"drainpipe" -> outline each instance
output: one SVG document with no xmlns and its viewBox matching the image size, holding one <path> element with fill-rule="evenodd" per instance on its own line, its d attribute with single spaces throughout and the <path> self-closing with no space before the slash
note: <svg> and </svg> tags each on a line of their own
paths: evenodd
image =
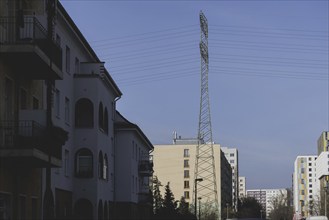
<svg viewBox="0 0 329 220">
<path fill-rule="evenodd" d="M 114 169 L 113 176 L 113 208 L 112 206 L 113 213 L 113 217 L 117 217 L 115 216 L 116 194 L 116 165 L 115 167 L 116 161 L 116 153 L 115 155 L 116 149 L 116 139 L 115 135 L 114 126 L 113 127 L 113 151 L 114 149 L 113 156 L 113 171 Z M 114 105 L 112 111 L 113 111 L 113 115 L 114 119 L 113 120 L 113 125 L 115 122 L 116 108 L 116 104 L 119 99 L 121 99 L 121 96 L 117 96 L 114 101 Z"/>
</svg>

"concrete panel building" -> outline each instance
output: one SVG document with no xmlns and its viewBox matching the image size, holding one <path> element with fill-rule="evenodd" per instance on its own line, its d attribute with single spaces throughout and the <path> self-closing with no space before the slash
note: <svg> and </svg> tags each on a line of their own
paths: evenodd
<svg viewBox="0 0 329 220">
<path fill-rule="evenodd" d="M 320 181 L 318 180 L 316 168 L 317 166 L 317 156 L 311 155 L 306 156 L 298 156 L 295 161 L 294 165 L 293 182 L 293 199 L 294 209 L 297 216 L 308 217 L 312 212 L 312 203 L 315 197 L 319 196 L 320 185 Z"/>
<path fill-rule="evenodd" d="M 232 206 L 233 210 L 237 211 L 238 206 L 239 192 L 239 181 L 238 183 L 239 175 L 239 166 L 238 155 L 238 151 L 236 148 L 222 147 L 221 148 L 227 160 L 231 166 L 232 172 Z"/>
<path fill-rule="evenodd" d="M 196 148 L 198 143 L 197 139 L 190 138 L 186 139 L 179 137 L 173 139 L 173 144 L 163 145 L 154 145 L 153 159 L 154 163 L 154 176 L 157 176 L 161 183 L 164 185 L 170 182 L 171 189 L 176 199 L 178 200 L 183 196 L 189 204 L 193 204 L 194 170 L 195 166 Z M 227 202 L 231 207 L 232 201 L 232 173 L 230 165 L 222 152 L 219 144 L 214 144 L 214 152 L 217 186 L 218 199 L 220 207 L 220 211 L 225 209 Z"/>
<path fill-rule="evenodd" d="M 247 197 L 246 196 L 246 177 L 239 177 L 239 198 Z"/>
<path fill-rule="evenodd" d="M 247 190 L 247 197 L 251 197 L 254 198 L 259 201 L 262 206 L 265 213 L 263 213 L 263 217 L 269 217 L 270 212 L 273 210 L 273 203 L 272 203 L 274 199 L 280 196 L 284 199 L 287 199 L 287 193 L 288 193 L 286 189 L 250 189 L 252 190 Z"/>
</svg>

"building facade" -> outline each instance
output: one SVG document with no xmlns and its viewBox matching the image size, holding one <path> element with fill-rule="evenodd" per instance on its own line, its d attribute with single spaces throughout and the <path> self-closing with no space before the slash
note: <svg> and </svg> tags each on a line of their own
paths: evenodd
<svg viewBox="0 0 329 220">
<path fill-rule="evenodd" d="M 116 103 L 122 94 L 101 60 L 100 60 L 58 0 L 23 0 L 19 1 L 0 1 L 0 88 L 3 95 L 0 100 L 0 219 L 117 219 L 115 210 L 123 204 L 131 204 L 126 219 L 149 219 L 151 207 L 146 197 L 150 195 L 148 179 L 152 173 L 152 166 L 148 156 L 153 146 L 138 126 L 131 123 L 116 111 Z M 131 161 L 131 157 L 123 149 L 137 152 L 141 153 L 135 158 L 135 163 L 128 167 L 122 161 Z M 126 144 L 125 139 L 133 141 L 138 147 Z M 129 176 L 123 185 L 119 181 Z"/>
<path fill-rule="evenodd" d="M 329 144 L 328 146 L 329 140 L 329 132 L 327 131 L 323 131 L 317 141 L 318 152 L 317 165 L 316 169 L 318 178 L 320 183 L 319 184 L 320 198 L 321 214 L 325 215 L 324 214 L 325 206 L 325 202 L 324 202 L 328 197 L 324 194 L 328 193 L 329 181 L 329 154 L 328 156 L 329 150 L 328 151 Z M 328 204 L 328 199 L 327 201 L 327 211 L 329 207 Z"/>
<path fill-rule="evenodd" d="M 273 210 L 273 203 L 274 199 L 281 197 L 283 199 L 287 201 L 287 197 L 288 193 L 286 189 L 253 189 L 251 190 L 247 190 L 247 197 L 251 197 L 257 199 L 255 200 L 259 201 L 263 208 L 263 209 L 265 212 L 263 216 L 264 217 L 269 217 L 270 212 Z"/>
<path fill-rule="evenodd" d="M 221 147 L 221 149 L 223 152 L 227 160 L 231 166 L 232 172 L 232 206 L 233 210 L 237 211 L 238 206 L 239 192 L 239 181 L 238 183 L 239 175 L 239 171 L 238 154 L 238 150 L 235 148 Z"/>
<path fill-rule="evenodd" d="M 189 139 L 184 139 L 180 138 L 174 138 L 173 144 L 167 145 L 154 145 L 153 159 L 154 163 L 154 176 L 157 176 L 162 185 L 166 185 L 169 181 L 172 192 L 178 201 L 183 196 L 188 203 L 192 205 L 194 196 L 193 194 L 194 182 L 195 159 L 196 155 L 197 139 L 187 138 Z M 219 144 L 213 144 L 217 185 L 217 190 L 220 213 L 222 213 L 226 208 L 228 203 L 231 207 L 232 199 L 232 176 L 231 167 L 221 150 Z"/>
<path fill-rule="evenodd" d="M 317 165 L 317 156 L 311 155 L 307 156 L 298 156 L 295 161 L 294 165 L 293 182 L 293 199 L 294 209 L 297 216 L 301 215 L 302 217 L 306 217 L 312 214 L 313 210 L 313 206 L 312 204 L 314 199 L 319 196 L 320 182 L 317 177 L 316 169 Z"/>
<path fill-rule="evenodd" d="M 239 198 L 243 198 L 246 197 L 246 177 L 241 177 L 240 175 L 239 180 Z"/>
</svg>

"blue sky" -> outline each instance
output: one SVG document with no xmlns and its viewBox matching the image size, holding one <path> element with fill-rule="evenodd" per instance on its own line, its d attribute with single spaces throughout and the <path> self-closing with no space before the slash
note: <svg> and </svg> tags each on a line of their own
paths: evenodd
<svg viewBox="0 0 329 220">
<path fill-rule="evenodd" d="M 173 130 L 183 137 L 196 137 L 198 128 L 198 117 L 200 97 L 199 13 L 201 9 L 208 19 L 209 29 L 209 88 L 213 134 L 213 140 L 223 146 L 236 147 L 239 151 L 240 175 L 247 177 L 247 188 L 272 188 L 291 187 L 291 176 L 296 155 L 316 154 L 316 142 L 322 131 L 328 130 L 328 27 L 328 1 L 173 1 L 112 1 L 108 0 L 96 1 L 86 1 L 61 0 L 62 4 L 95 50 L 101 60 L 106 61 L 106 67 L 124 94 L 116 106 L 122 114 L 140 127 L 154 144 L 162 144 L 171 143 Z"/>
</svg>

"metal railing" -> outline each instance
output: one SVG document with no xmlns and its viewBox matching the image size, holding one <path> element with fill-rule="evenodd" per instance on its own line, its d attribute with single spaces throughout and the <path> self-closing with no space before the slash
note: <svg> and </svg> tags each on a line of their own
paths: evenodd
<svg viewBox="0 0 329 220">
<path fill-rule="evenodd" d="M 36 122 L 34 121 L 27 120 L 25 121 L 0 121 L 0 147 L 3 148 L 41 148 L 41 150 L 44 150 L 42 146 L 42 139 L 44 136 L 45 128 Z"/>
<path fill-rule="evenodd" d="M 47 31 L 38 20 L 35 16 L 22 16 L 21 18 L 17 17 L 0 17 L 0 44 L 6 45 L 21 44 L 34 44 L 40 47 L 41 50 L 56 64 L 58 68 L 62 69 L 62 50 L 53 40 L 49 39 Z"/>
</svg>

